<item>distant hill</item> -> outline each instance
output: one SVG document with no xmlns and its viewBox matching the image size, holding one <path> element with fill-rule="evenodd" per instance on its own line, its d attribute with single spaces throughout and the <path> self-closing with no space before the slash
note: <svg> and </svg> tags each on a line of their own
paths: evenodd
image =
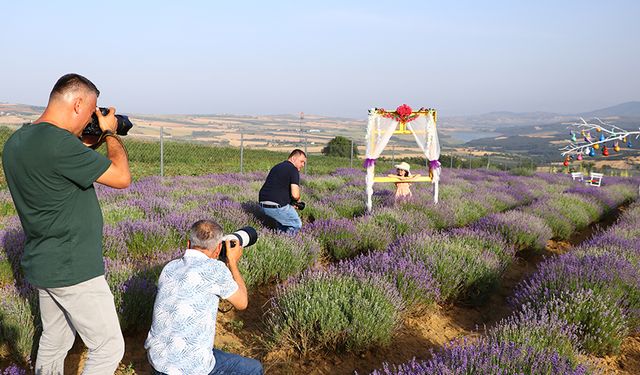
<svg viewBox="0 0 640 375">
<path fill-rule="evenodd" d="M 513 112 L 501 111 L 476 115 L 460 116 L 450 116 L 442 115 L 440 118 L 440 124 L 444 127 L 455 129 L 468 128 L 487 130 L 499 130 L 504 127 L 525 126 L 530 126 L 568 121 L 577 118 L 573 115 L 542 112 L 531 112 L 519 113 Z"/>
<path fill-rule="evenodd" d="M 640 117 L 640 101 L 632 101 L 613 106 L 600 109 L 589 112 L 581 113 L 579 115 L 586 118 L 599 117 Z"/>
<path fill-rule="evenodd" d="M 20 104 L 0 103 L 0 115 L 14 114 L 21 115 L 36 115 L 42 113 L 44 107 Z"/>
</svg>

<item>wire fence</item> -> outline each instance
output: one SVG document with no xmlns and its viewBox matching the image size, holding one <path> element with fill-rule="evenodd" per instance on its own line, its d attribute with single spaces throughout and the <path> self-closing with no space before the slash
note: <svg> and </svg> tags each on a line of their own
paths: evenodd
<svg viewBox="0 0 640 375">
<path fill-rule="evenodd" d="M 186 132 L 181 129 L 160 127 L 146 127 L 138 134 L 131 134 L 122 138 L 128 150 L 132 173 L 135 178 L 154 175 L 166 176 L 183 175 L 201 175 L 217 173 L 233 173 L 266 172 L 274 165 L 285 159 L 294 148 L 302 149 L 308 156 L 307 164 L 303 172 L 307 174 L 326 174 L 341 168 L 361 168 L 365 151 L 365 137 L 354 138 L 352 134 L 340 135 L 326 132 L 306 133 L 291 131 L 270 131 L 267 135 L 254 131 L 239 131 L 233 134 L 215 131 L 198 131 Z M 530 173 L 536 170 L 554 173 L 568 173 L 569 169 L 559 165 L 542 164 L 531 158 L 521 155 L 486 154 L 443 148 L 440 160 L 443 168 L 481 168 Z M 378 160 L 377 169 L 381 171 L 393 169 L 393 165 L 403 161 L 410 163 L 414 168 L 426 167 L 428 162 L 411 137 L 393 137 Z M 577 169 L 586 173 L 593 171 L 603 172 L 607 175 L 640 176 L 639 166 L 629 169 L 596 168 L 592 163 L 584 162 Z M 18 126 L 0 126 L 0 153 L 6 140 Z M 0 175 L 0 185 L 4 185 L 4 176 Z M 107 148 L 102 146 L 99 151 L 105 153 Z M 342 142 L 332 142 L 337 136 Z"/>
</svg>

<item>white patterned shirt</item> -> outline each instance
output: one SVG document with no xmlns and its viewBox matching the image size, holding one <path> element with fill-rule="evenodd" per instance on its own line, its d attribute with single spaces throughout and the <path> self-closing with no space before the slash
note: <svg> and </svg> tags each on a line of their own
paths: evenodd
<svg viewBox="0 0 640 375">
<path fill-rule="evenodd" d="M 158 281 L 158 291 L 155 301 L 151 328 L 145 343 L 145 348 L 148 352 L 148 359 L 155 370 L 171 375 L 209 374 L 215 366 L 215 359 L 212 352 L 215 334 L 217 311 L 220 298 L 227 299 L 237 291 L 238 287 L 229 270 L 223 262 L 209 258 L 199 250 L 187 249 L 183 257 L 169 262 L 162 271 Z"/>
</svg>

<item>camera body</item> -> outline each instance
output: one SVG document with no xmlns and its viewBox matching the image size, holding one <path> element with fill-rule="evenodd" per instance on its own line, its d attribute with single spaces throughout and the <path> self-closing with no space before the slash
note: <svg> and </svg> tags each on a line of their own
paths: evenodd
<svg viewBox="0 0 640 375">
<path fill-rule="evenodd" d="M 102 131 L 99 125 L 99 122 L 96 114 L 94 113 L 91 118 L 91 121 L 87 124 L 82 133 L 83 136 L 87 135 L 92 136 L 102 136 Z M 117 127 L 116 134 L 122 136 L 127 135 L 128 131 L 134 126 L 126 115 L 120 115 L 116 114 L 115 116 L 117 120 Z M 104 117 L 109 113 L 109 108 L 100 107 L 99 109 Z"/>
<path fill-rule="evenodd" d="M 299 210 L 303 211 L 306 206 L 306 203 L 302 201 L 292 201 L 290 204 Z"/>
<path fill-rule="evenodd" d="M 254 228 L 249 226 L 245 226 L 232 233 L 227 235 L 222 238 L 222 248 L 218 258 L 220 261 L 227 262 L 227 257 L 226 240 L 230 240 L 233 246 L 238 242 L 243 248 L 248 247 L 256 243 L 258 237 L 258 233 Z"/>
</svg>

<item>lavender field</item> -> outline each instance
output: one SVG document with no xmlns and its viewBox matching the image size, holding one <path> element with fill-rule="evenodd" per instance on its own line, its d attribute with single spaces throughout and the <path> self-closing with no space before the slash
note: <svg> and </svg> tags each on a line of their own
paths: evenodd
<svg viewBox="0 0 640 375">
<path fill-rule="evenodd" d="M 638 181 L 609 177 L 601 188 L 585 186 L 564 175 L 536 174 L 528 177 L 487 170 L 444 170 L 440 187 L 440 204 L 433 205 L 431 185 L 413 184 L 414 199 L 394 204 L 393 185 L 376 185 L 372 214 L 365 214 L 364 172 L 354 169 L 342 169 L 330 174 L 302 178 L 302 193 L 308 207 L 302 212 L 303 230 L 294 237 L 275 233 L 271 222 L 261 215 L 255 199 L 266 173 L 143 178 L 124 191 L 97 187 L 105 222 L 103 247 L 108 281 L 112 289 L 125 336 L 143 336 L 149 328 L 157 278 L 165 263 L 180 256 L 186 242 L 185 234 L 192 223 L 203 218 L 217 220 L 228 233 L 247 224 L 256 227 L 260 234 L 259 242 L 246 250 L 240 266 L 249 289 L 265 295 L 266 303 L 249 306 L 261 322 L 248 353 L 265 361 L 267 369 L 284 351 L 303 361 L 319 353 L 349 355 L 389 347 L 408 320 L 427 316 L 442 306 L 458 303 L 479 307 L 496 289 L 502 277 L 522 251 L 542 251 L 550 239 L 564 240 L 608 215 L 618 207 L 638 198 Z M 616 223 L 567 254 L 545 260 L 534 275 L 517 286 L 511 301 L 513 314 L 478 337 L 457 340 L 433 352 L 431 359 L 415 359 L 405 363 L 370 363 L 368 368 L 344 368 L 341 373 L 371 371 L 378 374 L 483 373 L 593 373 L 593 366 L 584 360 L 586 355 L 601 356 L 617 352 L 624 338 L 637 332 L 640 321 L 640 206 L 632 204 Z M 34 342 L 39 330 L 36 292 L 23 278 L 19 265 L 24 236 L 7 190 L 0 193 L 0 338 L 5 348 L 2 362 L 27 369 L 31 364 Z M 122 373 L 148 373 L 144 364 L 135 363 Z M 282 367 L 272 365 L 274 374 Z"/>
</svg>

